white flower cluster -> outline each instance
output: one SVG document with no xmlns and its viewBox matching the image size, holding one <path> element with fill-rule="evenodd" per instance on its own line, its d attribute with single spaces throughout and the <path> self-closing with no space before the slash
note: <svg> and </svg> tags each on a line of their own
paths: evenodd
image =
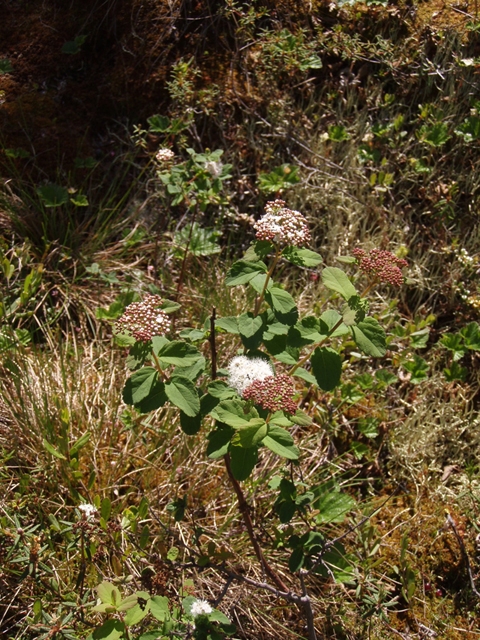
<svg viewBox="0 0 480 640">
<path fill-rule="evenodd" d="M 83 513 L 85 519 L 88 520 L 92 520 L 93 518 L 98 512 L 97 508 L 93 505 L 88 503 L 85 503 L 78 505 L 78 509 Z"/>
<path fill-rule="evenodd" d="M 256 238 L 260 240 L 267 240 L 278 245 L 291 245 L 300 247 L 308 244 L 311 238 L 306 218 L 300 212 L 287 208 L 284 201 L 277 199 L 266 204 L 265 209 L 266 213 L 260 220 L 253 225 L 256 230 Z"/>
<path fill-rule="evenodd" d="M 263 380 L 274 375 L 273 369 L 269 363 L 261 358 L 249 358 L 246 356 L 237 356 L 231 360 L 227 369 L 229 374 L 228 385 L 236 390 L 241 397 L 246 388 L 250 386 L 255 380 Z"/>
<path fill-rule="evenodd" d="M 171 149 L 167 148 L 160 148 L 155 156 L 158 162 L 165 162 L 169 161 L 173 159 L 175 155 L 173 151 Z"/>
<path fill-rule="evenodd" d="M 218 178 L 222 173 L 223 168 L 223 164 L 221 162 L 217 161 L 209 161 L 205 163 L 205 168 L 208 173 L 210 173 L 213 178 Z"/>
<path fill-rule="evenodd" d="M 209 603 L 206 600 L 198 599 L 191 604 L 190 613 L 194 618 L 200 615 L 207 615 L 212 613 L 213 609 Z"/>
</svg>

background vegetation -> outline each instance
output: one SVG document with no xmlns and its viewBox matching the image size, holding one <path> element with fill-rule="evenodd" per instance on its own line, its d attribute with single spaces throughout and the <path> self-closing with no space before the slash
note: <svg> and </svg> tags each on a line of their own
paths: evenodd
<svg viewBox="0 0 480 640">
<path fill-rule="evenodd" d="M 229 265 L 241 256 L 253 237 L 251 226 L 268 200 L 281 197 L 309 218 L 314 248 L 331 267 L 356 247 L 387 249 L 408 260 L 408 280 L 395 298 L 387 288 L 376 290 L 373 307 L 388 333 L 388 355 L 374 363 L 344 342 L 344 383 L 332 393 L 312 390 L 303 402 L 314 422 L 294 435 L 301 440 L 306 483 L 333 478 L 361 504 L 346 522 L 330 524 L 332 535 L 348 531 L 344 544 L 355 561 L 355 577 L 344 581 L 320 576 L 310 585 L 321 638 L 479 638 L 477 576 L 479 570 L 479 309 L 480 20 L 476 5 L 427 2 L 321 2 L 110 0 L 81 2 L 12 0 L 0 26 L 0 231 L 0 456 L 0 634 L 6 638 L 85 638 L 97 620 L 91 610 L 95 587 L 104 579 L 116 582 L 124 595 L 138 588 L 174 599 L 187 592 L 214 602 L 220 598 L 217 574 L 191 561 L 188 548 L 230 563 L 240 574 L 261 577 L 219 462 L 205 461 L 203 435 L 186 436 L 172 411 L 163 409 L 147 418 L 121 403 L 125 357 L 112 338 L 112 322 L 130 302 L 150 291 L 181 303 L 175 328 L 202 327 L 215 305 L 219 316 L 237 315 L 245 307 L 245 293 L 221 285 Z M 231 585 L 218 606 L 237 626 L 237 638 L 302 638 L 306 632 L 295 608 L 240 583 Z M 270 508 L 281 465 L 266 455 L 245 487 L 266 549 L 276 563 L 285 562 L 286 527 Z M 321 311 L 328 298 L 316 271 L 284 267 L 282 278 L 299 299 L 301 313 Z M 92 535 L 87 563 L 77 526 L 80 502 L 96 503 L 102 518 Z M 171 148 L 176 156 L 170 164 L 155 159 L 159 147 Z M 223 365 L 236 351 L 226 336 L 221 345 Z"/>
</svg>

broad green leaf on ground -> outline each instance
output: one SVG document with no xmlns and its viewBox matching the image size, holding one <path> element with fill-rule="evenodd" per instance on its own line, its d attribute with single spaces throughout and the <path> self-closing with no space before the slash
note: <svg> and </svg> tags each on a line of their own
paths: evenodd
<svg viewBox="0 0 480 640">
<path fill-rule="evenodd" d="M 73 197 L 70 198 L 70 201 L 76 206 L 82 207 L 89 206 L 89 202 L 85 194 L 78 194 Z"/>
<path fill-rule="evenodd" d="M 357 296 L 357 292 L 355 288 L 344 271 L 336 267 L 326 267 L 322 272 L 322 280 L 324 285 L 329 289 L 337 292 L 347 301 L 353 296 Z"/>
<path fill-rule="evenodd" d="M 348 513 L 356 506 L 356 502 L 352 497 L 347 494 L 336 490 L 325 492 L 315 499 L 314 505 L 320 512 L 316 518 L 317 524 L 335 523 L 339 523 L 344 521 Z"/>
<path fill-rule="evenodd" d="M 151 597 L 150 611 L 154 618 L 158 620 L 158 621 L 162 621 L 169 617 L 169 601 L 167 597 L 163 596 L 156 595 Z"/>
<path fill-rule="evenodd" d="M 314 572 L 328 579 L 333 575 L 337 583 L 350 583 L 354 582 L 356 578 L 354 568 L 355 564 L 355 560 L 347 555 L 346 550 L 340 542 L 337 542 L 324 553 L 322 557 L 322 562 L 317 565 Z"/>
<path fill-rule="evenodd" d="M 95 588 L 98 597 L 103 604 L 108 604 L 116 608 L 120 605 L 121 599 L 121 594 L 118 588 L 110 582 L 104 581 Z"/>
<path fill-rule="evenodd" d="M 188 416 L 192 417 L 197 415 L 200 411 L 200 401 L 197 390 L 192 381 L 187 378 L 175 375 L 171 377 L 169 381 L 165 385 L 165 392 L 168 398 L 173 404 L 179 408 Z"/>
<path fill-rule="evenodd" d="M 92 636 L 93 640 L 120 640 L 124 635 L 125 631 L 125 627 L 124 623 L 119 620 L 110 619 L 105 622 L 99 627 L 94 630 Z"/>
<path fill-rule="evenodd" d="M 138 624 L 142 619 L 146 617 L 150 610 L 150 597 L 148 593 L 148 599 L 145 598 L 146 602 L 140 604 L 137 598 L 137 604 L 132 608 L 128 610 L 124 617 L 124 622 L 129 628 L 133 625 Z"/>
<path fill-rule="evenodd" d="M 477 322 L 471 322 L 465 327 L 460 330 L 460 333 L 464 339 L 466 347 L 471 350 L 480 350 L 480 328 Z"/>
<path fill-rule="evenodd" d="M 227 616 L 226 616 L 221 612 L 215 609 L 211 612 L 208 616 L 209 621 L 218 622 L 222 625 L 227 625 L 232 626 L 230 621 Z"/>
<path fill-rule="evenodd" d="M 452 352 L 453 360 L 457 361 L 463 357 L 466 352 L 466 348 L 462 337 L 459 333 L 455 334 L 447 333 L 441 337 L 440 342 L 444 347 Z"/>
<path fill-rule="evenodd" d="M 359 348 L 367 355 L 375 357 L 383 357 L 385 354 L 387 349 L 385 332 L 376 319 L 368 317 L 356 326 L 349 327 L 354 339 Z"/>
<path fill-rule="evenodd" d="M 341 358 L 337 352 L 328 347 L 318 347 L 314 352 L 311 358 L 312 373 L 315 377 L 317 383 L 320 388 L 325 391 L 331 391 L 339 384 L 341 376 L 342 364 Z"/>
<path fill-rule="evenodd" d="M 12 73 L 13 71 L 13 67 L 8 59 L 2 58 L 4 59 L 0 59 L 0 75 L 5 74 Z"/>
<path fill-rule="evenodd" d="M 375 373 L 375 378 L 385 385 L 390 385 L 398 382 L 398 377 L 390 372 L 384 369 L 378 369 Z"/>
<path fill-rule="evenodd" d="M 429 365 L 426 360 L 415 354 L 413 357 L 413 360 L 406 362 L 403 365 L 406 370 L 411 374 L 410 381 L 413 384 L 418 384 L 427 378 L 428 376 Z"/>
<path fill-rule="evenodd" d="M 55 184 L 49 184 L 40 187 L 36 190 L 46 208 L 50 208 L 57 207 L 62 205 L 68 202 L 69 196 L 68 190 L 65 188 Z"/>
<path fill-rule="evenodd" d="M 170 120 L 167 116 L 159 115 L 155 115 L 148 118 L 147 117 L 147 121 L 149 125 L 150 131 L 157 133 L 163 133 L 168 131 L 170 126 Z"/>
</svg>

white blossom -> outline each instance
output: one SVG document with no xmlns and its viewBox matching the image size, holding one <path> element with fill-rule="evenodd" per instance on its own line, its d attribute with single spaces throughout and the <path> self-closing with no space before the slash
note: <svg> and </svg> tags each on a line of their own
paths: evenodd
<svg viewBox="0 0 480 640">
<path fill-rule="evenodd" d="M 223 164 L 221 162 L 217 161 L 209 161 L 205 163 L 205 168 L 207 172 L 211 174 L 213 178 L 218 178 L 222 173 L 223 168 Z"/>
<path fill-rule="evenodd" d="M 256 238 L 259 240 L 267 240 L 278 245 L 290 245 L 301 247 L 307 244 L 311 240 L 307 220 L 300 212 L 287 208 L 284 201 L 277 199 L 266 204 L 265 209 L 266 213 L 260 220 L 253 225 L 256 232 Z"/>
<path fill-rule="evenodd" d="M 206 600 L 198 599 L 191 604 L 190 613 L 194 618 L 200 615 L 207 615 L 212 613 L 213 609 L 209 603 Z"/>
<path fill-rule="evenodd" d="M 78 509 L 82 512 L 86 520 L 91 520 L 98 512 L 97 508 L 93 505 L 88 503 L 85 503 L 78 505 Z"/>
<path fill-rule="evenodd" d="M 246 356 L 237 356 L 231 360 L 227 368 L 229 373 L 228 384 L 237 391 L 239 395 L 243 394 L 244 390 L 256 380 L 262 380 L 275 374 L 270 364 L 265 360 L 261 358 L 249 358 Z"/>
<path fill-rule="evenodd" d="M 160 148 L 155 156 L 158 162 L 165 162 L 169 161 L 173 159 L 175 155 L 173 151 L 171 149 L 167 148 Z"/>
</svg>

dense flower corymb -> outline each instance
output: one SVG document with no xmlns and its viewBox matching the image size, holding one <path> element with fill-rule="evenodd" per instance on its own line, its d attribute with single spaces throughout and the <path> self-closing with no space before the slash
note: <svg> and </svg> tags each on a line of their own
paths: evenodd
<svg viewBox="0 0 480 640">
<path fill-rule="evenodd" d="M 150 340 L 153 336 L 165 334 L 170 328 L 170 321 L 166 313 L 160 309 L 162 302 L 161 296 L 156 295 L 148 295 L 140 302 L 136 302 L 128 305 L 123 314 L 115 323 L 115 332 L 130 335 L 138 341 L 146 342 Z"/>
<path fill-rule="evenodd" d="M 88 503 L 85 503 L 78 505 L 78 508 L 82 513 L 86 521 L 87 520 L 92 520 L 93 518 L 98 512 L 97 508 L 93 505 Z"/>
<path fill-rule="evenodd" d="M 299 247 L 304 246 L 309 243 L 311 238 L 306 218 L 300 212 L 286 208 L 284 200 L 277 200 L 266 203 L 265 209 L 266 213 L 260 220 L 253 225 L 256 230 L 256 238 L 259 240 L 267 240 L 278 245 L 291 245 Z"/>
<path fill-rule="evenodd" d="M 190 613 L 194 618 L 200 615 L 207 615 L 212 613 L 213 609 L 209 603 L 206 600 L 198 599 L 191 604 Z"/>
<path fill-rule="evenodd" d="M 155 158 L 156 156 L 157 161 L 162 162 L 167 162 L 173 159 L 175 155 L 173 151 L 171 149 L 167 148 L 160 148 L 157 152 Z"/>
<path fill-rule="evenodd" d="M 365 250 L 358 248 L 352 252 L 356 259 L 361 270 L 366 273 L 375 277 L 381 282 L 397 286 L 403 285 L 404 279 L 401 269 L 409 265 L 404 259 L 399 258 L 392 253 L 387 251 L 376 249 L 371 250 L 368 254 Z"/>
<path fill-rule="evenodd" d="M 256 380 L 244 390 L 243 399 L 251 400 L 256 404 L 269 411 L 274 412 L 282 410 L 290 414 L 296 414 L 297 406 L 293 399 L 295 392 L 295 387 L 294 380 L 289 376 L 285 374 L 281 374 L 275 377 L 271 376 L 261 380 Z"/>
<path fill-rule="evenodd" d="M 250 384 L 256 380 L 262 380 L 273 375 L 273 369 L 269 363 L 261 358 L 249 358 L 246 356 L 237 356 L 231 360 L 228 366 L 229 377 L 228 382 L 229 386 L 234 388 L 241 397 L 244 391 Z"/>
</svg>

